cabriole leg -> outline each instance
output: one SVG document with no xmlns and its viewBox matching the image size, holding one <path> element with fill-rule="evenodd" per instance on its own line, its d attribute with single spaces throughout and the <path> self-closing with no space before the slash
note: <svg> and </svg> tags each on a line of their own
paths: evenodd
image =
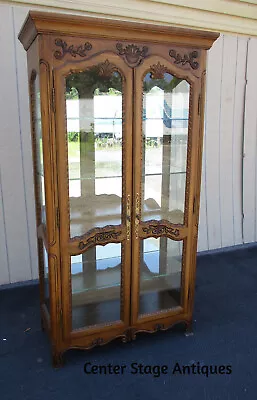
<svg viewBox="0 0 257 400">
<path fill-rule="evenodd" d="M 52 355 L 52 359 L 53 367 L 55 368 L 59 368 L 63 366 L 64 364 L 63 352 L 59 352 L 55 350 L 53 350 Z"/>
<path fill-rule="evenodd" d="M 193 331 L 193 321 L 191 320 L 186 322 L 185 332 L 185 336 L 192 336 L 194 334 Z"/>
</svg>

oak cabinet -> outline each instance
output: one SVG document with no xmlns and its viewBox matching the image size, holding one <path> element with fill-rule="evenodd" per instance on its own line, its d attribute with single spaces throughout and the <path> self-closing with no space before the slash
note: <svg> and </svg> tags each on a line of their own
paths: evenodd
<svg viewBox="0 0 257 400">
<path fill-rule="evenodd" d="M 206 53 L 219 34 L 159 26 L 39 12 L 30 12 L 21 30 L 19 38 L 27 52 L 34 168 L 42 325 L 50 335 L 54 363 L 59 364 L 63 353 L 70 348 L 89 348 L 107 343 L 116 337 L 126 341 L 136 338 L 137 333 L 164 330 L 179 322 L 184 322 L 187 330 L 191 329 L 194 292 L 202 151 Z"/>
</svg>

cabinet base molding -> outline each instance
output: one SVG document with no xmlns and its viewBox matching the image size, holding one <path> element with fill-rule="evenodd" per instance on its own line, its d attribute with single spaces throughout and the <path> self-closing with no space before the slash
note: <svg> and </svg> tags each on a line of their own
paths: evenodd
<svg viewBox="0 0 257 400">
<path fill-rule="evenodd" d="M 52 360 L 54 368 L 59 368 L 64 365 L 65 357 L 65 353 L 70 350 L 81 350 L 85 352 L 94 348 L 106 345 L 111 342 L 115 340 L 120 340 L 123 344 L 129 343 L 136 340 L 137 335 L 144 334 L 152 334 L 157 332 L 170 330 L 172 331 L 175 327 L 179 327 L 184 330 L 186 336 L 193 335 L 192 326 L 192 321 L 184 319 L 174 320 L 173 318 L 173 322 L 169 321 L 170 322 L 160 320 L 159 322 L 152 324 L 151 322 L 145 325 L 145 327 L 135 328 L 137 327 L 131 327 L 127 329 L 121 334 L 115 334 L 115 332 L 111 331 L 107 334 L 99 334 L 99 336 L 95 335 L 93 338 L 85 335 L 79 339 L 75 339 L 71 341 L 70 345 L 58 352 L 55 348 L 52 352 Z M 86 359 L 86 353 L 85 356 Z"/>
</svg>

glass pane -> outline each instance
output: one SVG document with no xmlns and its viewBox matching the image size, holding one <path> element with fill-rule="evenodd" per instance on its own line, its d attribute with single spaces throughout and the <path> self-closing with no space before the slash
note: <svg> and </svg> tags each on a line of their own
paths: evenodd
<svg viewBox="0 0 257 400">
<path fill-rule="evenodd" d="M 163 79 L 152 79 L 150 72 L 144 77 L 143 112 L 143 148 L 142 181 L 142 197 L 144 201 L 142 209 L 142 220 L 145 221 L 153 219 L 165 219 L 173 223 L 183 223 L 184 219 L 185 193 L 187 154 L 188 129 L 189 107 L 189 98 L 190 86 L 188 82 L 177 78 L 165 72 Z"/>
<path fill-rule="evenodd" d="M 114 224 L 121 224 L 122 171 L 122 79 L 120 74 L 115 70 L 108 74 L 102 74 L 102 69 L 96 66 L 83 72 L 71 74 L 66 79 L 66 100 L 69 178 L 70 218 L 70 231 L 71 237 L 82 235 L 93 228 Z"/>
<path fill-rule="evenodd" d="M 33 125 L 35 141 L 36 161 L 36 169 L 35 174 L 36 172 L 37 189 L 37 193 L 39 204 L 41 211 L 41 219 L 40 223 L 46 224 L 45 201 L 44 173 L 43 147 L 42 138 L 42 123 L 41 119 L 40 96 L 39 78 L 37 74 L 32 87 L 32 95 L 33 117 Z"/>
<path fill-rule="evenodd" d="M 44 293 L 45 303 L 47 306 L 50 311 L 49 296 L 49 278 L 48 259 L 48 255 L 45 247 L 43 243 L 43 259 L 44 277 Z"/>
<path fill-rule="evenodd" d="M 102 323 L 106 323 L 120 320 L 120 297 L 121 275 L 121 244 L 111 243 L 104 246 L 97 246 L 90 249 L 81 255 L 71 257 L 72 294 L 72 327 L 75 329 Z"/>
<path fill-rule="evenodd" d="M 40 272 L 39 274 L 42 279 L 39 284 L 42 284 L 43 288 L 43 292 L 44 302 L 50 312 L 50 306 L 49 285 L 49 269 L 48 258 L 48 254 L 42 239 L 40 238 L 39 237 L 38 244 L 38 248 L 39 264 Z"/>
<path fill-rule="evenodd" d="M 40 194 L 41 212 L 41 219 L 42 223 L 45 223 L 46 221 L 46 215 L 45 198 L 45 183 L 44 176 L 42 175 L 37 175 L 37 177 L 38 189 Z"/>
<path fill-rule="evenodd" d="M 181 282 L 182 260 L 182 251 L 183 243 L 174 241 L 165 237 L 156 239 L 152 238 L 141 240 L 140 277 L 140 291 L 139 314 L 145 314 L 173 308 L 179 306 L 181 303 Z"/>
</svg>

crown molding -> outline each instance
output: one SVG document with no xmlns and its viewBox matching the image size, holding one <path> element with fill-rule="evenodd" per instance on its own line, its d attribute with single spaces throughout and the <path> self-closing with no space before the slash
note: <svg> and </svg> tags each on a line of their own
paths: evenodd
<svg viewBox="0 0 257 400">
<path fill-rule="evenodd" d="M 175 27 L 144 23 L 126 22 L 118 20 L 97 18 L 74 15 L 36 11 L 31 11 L 30 10 L 18 36 L 24 47 L 27 50 L 38 34 L 47 34 L 76 35 L 90 37 L 115 38 L 123 40 L 130 39 L 139 39 L 145 42 L 154 40 L 163 43 L 167 43 L 179 44 L 183 41 L 183 45 L 188 46 L 197 45 L 197 48 L 208 49 L 212 46 L 213 42 L 219 37 L 219 33 L 207 31 L 181 28 Z"/>
</svg>

